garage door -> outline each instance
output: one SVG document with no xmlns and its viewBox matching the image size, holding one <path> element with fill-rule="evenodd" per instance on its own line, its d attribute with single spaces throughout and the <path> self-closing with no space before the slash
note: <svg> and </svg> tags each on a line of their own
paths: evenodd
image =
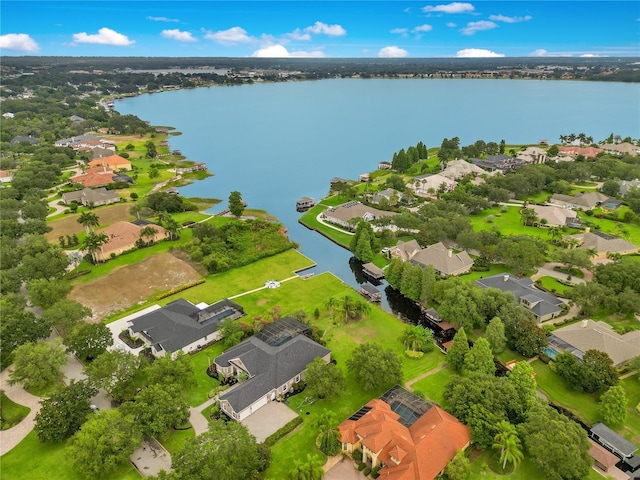
<svg viewBox="0 0 640 480">
<path fill-rule="evenodd" d="M 252 405 L 251 409 L 251 413 L 253 413 L 255 412 L 260 408 L 266 405 L 268 401 L 266 396 L 265 396 Z"/>
</svg>

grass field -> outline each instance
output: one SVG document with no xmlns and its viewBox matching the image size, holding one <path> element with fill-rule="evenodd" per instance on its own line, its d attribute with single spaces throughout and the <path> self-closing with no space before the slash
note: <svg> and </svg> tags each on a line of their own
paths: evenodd
<svg viewBox="0 0 640 480">
<path fill-rule="evenodd" d="M 458 375 L 450 368 L 446 368 L 417 382 L 413 386 L 415 390 L 422 393 L 425 397 L 441 406 L 446 407 L 446 403 L 444 397 L 445 388 L 448 383 Z"/>
<path fill-rule="evenodd" d="M 2 394 L 0 397 L 0 407 L 2 415 L 2 420 L 1 429 L 4 430 L 16 425 L 26 417 L 30 413 L 30 408 L 16 403 L 9 399 L 6 395 Z"/>
<path fill-rule="evenodd" d="M 548 276 L 544 276 L 538 279 L 542 286 L 549 291 L 554 294 L 556 294 L 561 297 L 566 297 L 568 293 L 572 290 L 572 287 L 566 285 L 560 282 L 556 278 Z"/>
<path fill-rule="evenodd" d="M 210 364 L 213 363 L 214 359 L 224 351 L 224 346 L 222 342 L 218 342 L 208 347 L 207 347 L 196 353 L 188 356 L 190 362 L 193 368 L 194 374 L 194 385 L 189 388 L 185 393 L 188 404 L 195 407 L 200 405 L 209 399 L 208 394 L 215 386 L 219 385 L 218 381 L 208 376 L 206 371 Z"/>
<path fill-rule="evenodd" d="M 353 236 L 344 232 L 327 226 L 319 222 L 316 218 L 320 213 L 328 208 L 327 205 L 321 203 L 312 208 L 300 217 L 300 222 L 309 228 L 320 232 L 338 244 L 347 248 L 349 245 Z"/>
<path fill-rule="evenodd" d="M 66 451 L 64 443 L 40 443 L 34 430 L 24 440 L 8 453 L 0 458 L 2 466 L 2 480 L 87 480 L 78 473 L 73 466 L 71 458 Z M 114 470 L 111 474 L 102 476 L 100 480 L 140 480 L 141 476 L 130 463 L 125 463 Z"/>
</svg>

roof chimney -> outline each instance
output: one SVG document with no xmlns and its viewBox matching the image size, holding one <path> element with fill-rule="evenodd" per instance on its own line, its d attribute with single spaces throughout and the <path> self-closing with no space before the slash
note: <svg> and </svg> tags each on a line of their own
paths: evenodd
<svg viewBox="0 0 640 480">
<path fill-rule="evenodd" d="M 582 328 L 586 328 L 588 325 L 588 321 L 589 320 L 585 319 L 581 321 L 581 326 Z"/>
<path fill-rule="evenodd" d="M 503 279 L 505 283 L 506 282 L 509 280 L 509 276 L 510 275 L 507 274 L 503 275 Z"/>
<path fill-rule="evenodd" d="M 450 257 L 451 258 L 453 254 L 453 250 L 452 249 L 448 249 L 448 257 Z"/>
</svg>

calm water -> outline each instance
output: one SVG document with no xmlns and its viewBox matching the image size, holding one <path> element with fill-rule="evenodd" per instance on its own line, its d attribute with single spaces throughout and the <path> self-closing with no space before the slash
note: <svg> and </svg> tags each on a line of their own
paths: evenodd
<svg viewBox="0 0 640 480">
<path fill-rule="evenodd" d="M 327 194 L 331 177 L 357 178 L 359 174 L 375 170 L 379 161 L 390 160 L 394 152 L 422 141 L 429 147 L 439 146 L 444 138 L 459 137 L 463 146 L 478 140 L 513 143 L 534 143 L 543 138 L 557 143 L 560 134 L 584 133 L 599 142 L 611 133 L 640 138 L 640 84 L 592 82 L 501 80 L 370 80 L 338 79 L 321 81 L 204 88 L 141 96 L 117 101 L 116 108 L 121 114 L 134 114 L 156 125 L 172 126 L 184 134 L 171 138 L 171 149 L 178 149 L 191 160 L 205 162 L 214 176 L 181 189 L 182 195 L 218 198 L 226 201 L 231 190 L 239 190 L 251 208 L 264 209 L 276 216 L 288 227 L 290 238 L 301 245 L 300 251 L 319 264 L 315 272 L 330 271 L 354 287 L 360 280 L 349 266 L 350 253 L 299 224 L 294 202 L 308 195 L 318 200 Z M 390 309 L 385 299 L 383 307 Z"/>
</svg>

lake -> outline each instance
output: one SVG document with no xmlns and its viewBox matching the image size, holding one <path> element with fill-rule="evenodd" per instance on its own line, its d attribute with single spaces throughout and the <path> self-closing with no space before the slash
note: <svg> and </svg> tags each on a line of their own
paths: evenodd
<svg viewBox="0 0 640 480">
<path fill-rule="evenodd" d="M 430 148 L 439 146 L 444 138 L 459 137 L 461 147 L 479 140 L 499 142 L 504 139 L 507 144 L 536 144 L 541 138 L 558 143 L 560 135 L 584 133 L 599 142 L 612 134 L 640 138 L 640 84 L 562 81 L 467 79 L 334 79 L 329 80 L 216 87 L 174 91 L 117 100 L 114 107 L 122 114 L 134 114 L 154 125 L 175 127 L 182 135 L 170 138 L 171 148 L 180 150 L 189 160 L 205 162 L 214 176 L 179 189 L 184 196 L 220 198 L 224 201 L 217 209 L 225 208 L 230 191 L 239 190 L 251 208 L 264 209 L 278 217 L 287 228 L 290 238 L 301 245 L 300 251 L 316 262 L 315 272 L 331 271 L 349 285 L 357 287 L 358 279 L 349 266 L 350 253 L 299 224 L 294 202 L 308 195 L 318 200 L 328 193 L 330 178 L 337 177 L 357 179 L 359 174 L 375 170 L 379 161 L 390 161 L 394 152 L 422 141 Z M 383 297 L 383 308 L 390 309 L 387 299 Z"/>
</svg>

